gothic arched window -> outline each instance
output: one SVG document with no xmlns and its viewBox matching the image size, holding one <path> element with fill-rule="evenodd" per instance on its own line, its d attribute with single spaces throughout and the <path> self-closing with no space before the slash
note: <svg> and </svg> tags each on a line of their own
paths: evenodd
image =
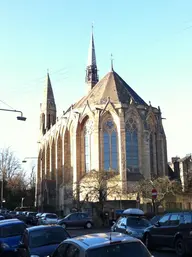
<svg viewBox="0 0 192 257">
<path fill-rule="evenodd" d="M 138 133 L 137 124 L 135 120 L 136 119 L 131 118 L 130 117 L 126 123 L 126 167 L 129 172 L 134 172 L 138 173 L 139 171 L 139 161 L 138 142 Z"/>
<path fill-rule="evenodd" d="M 84 145 L 85 161 L 85 171 L 88 172 L 91 170 L 91 145 L 92 137 L 93 125 L 93 121 L 89 120 L 88 120 L 85 125 L 84 128 Z"/>
<path fill-rule="evenodd" d="M 117 134 L 116 127 L 114 123 L 111 119 L 109 119 L 104 123 L 103 130 L 103 158 L 104 170 L 117 170 L 118 168 L 118 153 L 117 146 L 118 148 L 117 139 Z"/>
</svg>

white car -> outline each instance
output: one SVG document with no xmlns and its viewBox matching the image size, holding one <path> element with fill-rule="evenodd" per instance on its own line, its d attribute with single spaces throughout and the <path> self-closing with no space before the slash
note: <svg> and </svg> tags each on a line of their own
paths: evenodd
<svg viewBox="0 0 192 257">
<path fill-rule="evenodd" d="M 39 223 L 42 225 L 48 225 L 57 224 L 58 220 L 58 216 L 56 214 L 52 213 L 43 213 L 40 218 Z"/>
</svg>

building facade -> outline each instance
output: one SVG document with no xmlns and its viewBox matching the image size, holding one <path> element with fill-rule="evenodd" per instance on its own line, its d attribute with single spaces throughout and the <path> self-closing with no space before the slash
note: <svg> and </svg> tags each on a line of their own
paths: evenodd
<svg viewBox="0 0 192 257">
<path fill-rule="evenodd" d="M 84 176 L 93 170 L 98 171 L 114 172 L 119 174 L 122 184 L 122 190 L 126 191 L 129 183 L 134 183 L 141 179 L 148 179 L 160 176 L 167 175 L 167 153 L 166 138 L 162 123 L 162 119 L 160 107 L 156 108 L 144 101 L 113 69 L 113 62 L 111 65 L 111 69 L 100 81 L 98 74 L 93 34 L 92 33 L 89 51 L 86 73 L 87 95 L 75 103 L 71 105 L 67 111 L 57 120 L 57 114 L 53 91 L 49 74 L 47 74 L 47 82 L 45 86 L 43 105 L 41 103 L 40 128 L 40 133 L 38 161 L 36 197 L 36 202 L 37 206 L 47 205 L 53 205 L 58 209 L 63 210 L 66 204 L 65 189 L 65 185 L 79 183 Z"/>
</svg>

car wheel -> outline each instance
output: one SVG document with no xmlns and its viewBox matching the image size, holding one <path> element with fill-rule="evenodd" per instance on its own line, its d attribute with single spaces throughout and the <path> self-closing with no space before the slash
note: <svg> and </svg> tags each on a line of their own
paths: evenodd
<svg viewBox="0 0 192 257">
<path fill-rule="evenodd" d="M 85 226 L 87 229 L 91 229 L 92 227 L 92 223 L 91 222 L 87 222 Z"/>
<path fill-rule="evenodd" d="M 65 223 L 64 223 L 61 225 L 65 230 L 66 228 L 67 227 Z"/>
<path fill-rule="evenodd" d="M 182 257 L 186 256 L 186 250 L 184 242 L 182 238 L 178 238 L 177 240 L 176 238 L 175 245 L 175 249 L 177 256 Z"/>
<path fill-rule="evenodd" d="M 151 237 L 149 233 L 146 233 L 144 237 L 144 243 L 149 250 L 152 250 Z"/>
</svg>

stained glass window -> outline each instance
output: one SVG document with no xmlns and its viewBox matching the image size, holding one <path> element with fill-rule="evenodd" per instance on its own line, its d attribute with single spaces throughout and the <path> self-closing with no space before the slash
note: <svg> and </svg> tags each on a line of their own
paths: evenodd
<svg viewBox="0 0 192 257">
<path fill-rule="evenodd" d="M 127 121 L 126 126 L 126 166 L 129 172 L 139 172 L 139 164 L 138 139 L 138 134 L 136 121 L 132 118 L 131 118 Z"/>
<path fill-rule="evenodd" d="M 85 125 L 84 130 L 84 143 L 85 159 L 85 171 L 88 172 L 91 170 L 91 143 L 92 137 L 93 125 L 93 121 L 89 120 L 88 120 Z"/>
<path fill-rule="evenodd" d="M 103 155 L 104 165 L 104 170 L 117 170 L 118 168 L 118 159 L 117 140 L 117 133 L 116 128 L 114 122 L 110 119 L 104 123 L 103 141 L 104 157 Z"/>
</svg>

